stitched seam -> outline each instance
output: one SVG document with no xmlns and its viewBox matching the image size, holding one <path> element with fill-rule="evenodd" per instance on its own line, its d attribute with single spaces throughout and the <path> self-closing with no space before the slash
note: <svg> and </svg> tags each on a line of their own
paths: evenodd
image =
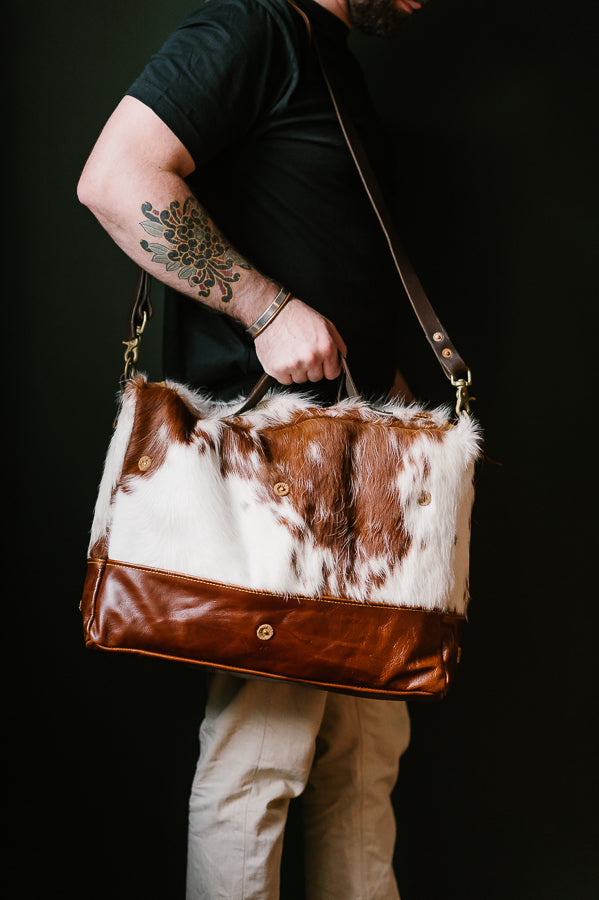
<svg viewBox="0 0 599 900">
<path fill-rule="evenodd" d="M 397 606 L 390 604 L 363 602 L 347 599 L 328 597 L 311 596 L 296 594 L 279 594 L 266 590 L 253 589 L 211 580 L 195 576 L 178 573 L 151 567 L 107 559 L 105 564 L 114 568 L 124 568 L 147 572 L 152 574 L 163 575 L 192 583 L 202 584 L 224 588 L 246 594 L 264 595 L 275 598 L 280 597 L 293 600 L 310 600 L 314 602 L 329 603 L 346 606 L 351 605 L 357 607 L 368 607 L 389 610 L 403 610 L 429 614 L 437 616 L 441 615 L 445 617 L 449 615 L 458 619 L 467 618 L 458 614 L 449 614 L 443 610 L 430 609 L 408 606 Z"/>
</svg>

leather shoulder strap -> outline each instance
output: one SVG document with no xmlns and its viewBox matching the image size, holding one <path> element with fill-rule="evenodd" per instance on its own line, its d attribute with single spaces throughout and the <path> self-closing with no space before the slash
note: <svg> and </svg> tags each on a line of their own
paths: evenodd
<svg viewBox="0 0 599 900">
<path fill-rule="evenodd" d="M 127 316 L 126 329 L 126 342 L 134 341 L 139 334 L 139 329 L 143 329 L 145 325 L 145 319 L 149 319 L 152 315 L 152 308 L 150 298 L 150 275 L 140 267 L 137 267 L 135 281 L 131 297 L 130 304 Z"/>
<path fill-rule="evenodd" d="M 329 91 L 334 108 L 350 152 L 383 232 L 407 295 L 420 324 L 445 374 L 452 382 L 463 379 L 470 383 L 469 370 L 437 316 L 402 246 L 394 224 L 385 202 L 379 185 L 354 124 L 343 105 L 338 90 L 334 89 L 330 74 L 327 70 L 317 44 L 314 42 L 325 82 Z"/>
</svg>

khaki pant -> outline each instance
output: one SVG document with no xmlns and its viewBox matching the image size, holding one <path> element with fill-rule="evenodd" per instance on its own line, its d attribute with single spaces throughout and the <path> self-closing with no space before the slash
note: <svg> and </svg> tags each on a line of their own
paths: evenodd
<svg viewBox="0 0 599 900">
<path fill-rule="evenodd" d="M 363 699 L 292 685 L 236 678 L 222 673 L 213 676 L 200 737 L 200 756 L 190 798 L 187 900 L 276 900 L 279 896 L 280 863 L 289 799 L 302 795 L 307 900 L 397 900 L 398 892 L 392 867 L 396 823 L 389 798 L 397 777 L 399 758 L 409 743 L 409 720 L 405 702 Z"/>
</svg>

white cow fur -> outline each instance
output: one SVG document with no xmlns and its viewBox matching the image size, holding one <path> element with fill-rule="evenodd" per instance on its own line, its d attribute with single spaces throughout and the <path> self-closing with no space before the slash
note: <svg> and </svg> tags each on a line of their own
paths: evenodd
<svg viewBox="0 0 599 900">
<path fill-rule="evenodd" d="M 128 481 L 126 491 L 118 486 L 135 416 L 136 390 L 126 390 L 117 426 L 108 450 L 92 525 L 90 551 L 101 537 L 108 536 L 108 558 L 260 590 L 309 596 L 330 595 L 391 605 L 465 612 L 468 602 L 468 562 L 473 468 L 479 452 L 480 435 L 476 422 L 464 416 L 444 434 L 443 442 L 418 439 L 397 471 L 396 483 L 386 487 L 400 497 L 405 527 L 412 540 L 410 549 L 400 562 L 368 559 L 361 562 L 357 582 L 342 595 L 334 575 L 323 592 L 323 563 L 334 563 L 331 551 L 312 544 L 309 523 L 302 523 L 292 505 L 280 497 L 266 502 L 257 485 L 244 472 L 221 479 L 215 450 L 199 453 L 195 444 L 171 443 L 164 463 L 148 473 Z M 216 403 L 176 384 L 176 388 L 189 406 L 203 415 L 194 433 L 219 437 L 223 417 L 235 411 L 239 404 Z M 306 397 L 280 393 L 243 417 L 253 427 L 289 419 L 293 411 L 313 405 Z M 407 422 L 419 408 L 387 404 L 380 408 Z M 449 417 L 447 408 L 428 412 L 439 426 Z M 303 528 L 303 538 L 294 537 L 281 519 Z M 359 401 L 345 401 L 338 405 L 339 413 L 353 407 L 367 408 Z M 322 448 L 314 443 L 309 451 L 316 464 L 323 457 Z M 423 488 L 431 494 L 431 503 L 422 506 L 417 502 Z M 421 477 L 424 453 L 431 469 L 424 483 Z M 385 575 L 383 583 L 373 587 L 370 580 L 372 573 Z M 295 550 L 295 566 L 289 565 Z M 251 458 L 243 466 L 252 468 Z"/>
</svg>

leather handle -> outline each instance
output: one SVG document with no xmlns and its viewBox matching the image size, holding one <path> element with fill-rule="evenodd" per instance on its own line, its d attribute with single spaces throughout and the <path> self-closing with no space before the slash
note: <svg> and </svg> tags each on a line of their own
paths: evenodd
<svg viewBox="0 0 599 900">
<path fill-rule="evenodd" d="M 265 373 L 259 380 L 246 398 L 242 405 L 233 415 L 240 415 L 254 408 L 264 396 L 270 388 L 278 384 L 275 378 Z M 344 357 L 340 356 L 342 371 L 340 377 L 338 395 L 338 400 L 342 399 L 344 388 L 347 397 L 359 400 L 360 396 L 350 372 L 347 362 Z"/>
<path fill-rule="evenodd" d="M 271 387 L 278 383 L 274 377 L 264 373 L 248 395 L 240 408 L 233 415 L 240 415 L 254 408 L 260 401 Z"/>
</svg>

